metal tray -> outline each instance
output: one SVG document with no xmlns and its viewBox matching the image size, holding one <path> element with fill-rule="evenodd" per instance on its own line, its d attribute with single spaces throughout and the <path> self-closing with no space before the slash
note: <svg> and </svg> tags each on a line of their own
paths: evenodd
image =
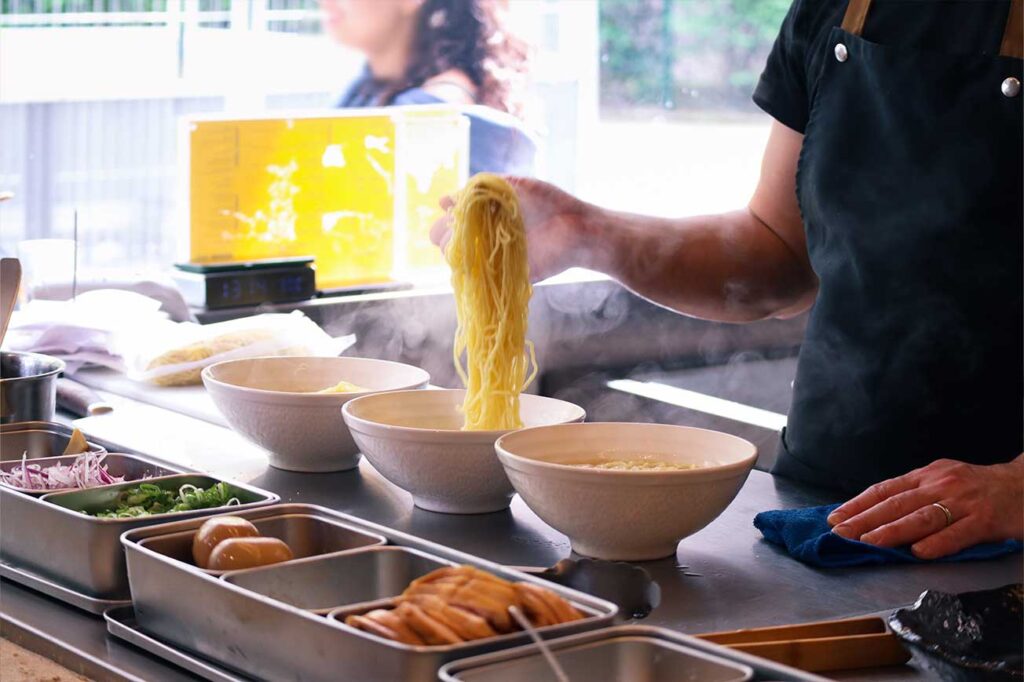
<svg viewBox="0 0 1024 682">
<path fill-rule="evenodd" d="M 19 422 L 0 425 L 0 461 L 22 460 L 23 453 L 29 459 L 58 456 L 63 454 L 70 440 L 73 429 L 67 425 L 51 422 L 39 421 L 35 422 Z M 87 440 L 90 450 L 96 452 L 106 452 L 105 448 L 97 443 Z"/>
<path fill-rule="evenodd" d="M 44 577 L 37 575 L 31 571 L 0 560 L 0 577 L 7 579 L 66 603 L 74 607 L 96 615 L 101 615 L 108 609 L 130 605 L 130 600 L 107 600 L 94 598 L 71 589 Z"/>
<path fill-rule="evenodd" d="M 413 647 L 377 638 L 345 627 L 333 620 L 253 592 L 151 550 L 141 543 L 147 538 L 196 529 L 201 522 L 190 520 L 134 530 L 123 535 L 136 616 L 143 629 L 165 642 L 215 661 L 223 667 L 264 679 L 352 681 L 391 680 L 423 681 L 436 679 L 438 667 L 451 660 L 525 643 L 529 637 L 524 632 L 453 647 Z M 251 520 L 287 513 L 309 514 L 336 520 L 385 537 L 394 545 L 422 551 L 440 561 L 470 564 L 506 579 L 544 585 L 594 615 L 583 620 L 548 628 L 550 636 L 586 631 L 609 625 L 618 611 L 613 604 L 427 541 L 318 506 L 293 504 L 253 510 L 237 514 Z"/>
<path fill-rule="evenodd" d="M 0 511 L 5 529 L 0 538 L 0 559 L 44 577 L 91 598 L 103 600 L 124 600 L 130 598 L 125 560 L 119 539 L 125 531 L 171 520 L 210 516 L 224 512 L 223 508 L 164 514 L 128 519 L 102 519 L 81 513 L 101 510 L 111 505 L 123 489 L 135 486 L 137 481 L 89 489 L 48 494 L 38 498 L 0 486 Z M 279 499 L 277 495 L 242 484 L 230 482 L 245 504 L 231 507 L 231 511 L 243 511 L 275 502 Z M 151 479 L 147 482 L 175 489 L 187 483 L 205 488 L 218 483 L 220 479 L 198 474 L 186 473 Z"/>
<path fill-rule="evenodd" d="M 385 545 L 388 541 L 379 534 L 367 532 L 338 521 L 307 514 L 282 514 L 253 521 L 261 536 L 281 539 L 289 546 L 297 560 L 344 552 L 364 547 Z M 142 545 L 153 551 L 183 563 L 193 564 L 192 549 L 194 529 L 150 538 L 141 541 Z M 221 575 L 229 572 L 195 568 L 211 575 Z"/>
<path fill-rule="evenodd" d="M 103 613 L 109 634 L 144 650 L 203 679 L 213 682 L 251 682 L 252 678 L 245 677 L 230 672 L 211 662 L 182 652 L 162 642 L 143 631 L 136 620 L 133 608 L 129 605 L 109 609 Z"/>
<path fill-rule="evenodd" d="M 664 628 L 634 625 L 623 625 L 548 641 L 550 648 L 571 679 L 598 682 L 641 679 L 656 682 L 681 679 L 721 680 L 722 666 L 729 666 L 731 670 L 750 671 L 753 677 L 732 678 L 762 681 L 827 682 L 826 678 L 716 645 Z M 440 669 L 439 678 L 444 682 L 500 682 L 552 678 L 552 673 L 535 644 L 464 659 L 447 664 Z M 660 662 L 648 654 L 656 651 L 660 654 Z M 718 663 L 718 673 L 706 666 Z"/>
<path fill-rule="evenodd" d="M 644 680 L 648 682 L 673 682 L 680 679 L 699 680 L 703 682 L 747 682 L 753 679 L 753 669 L 695 650 L 665 639 L 647 636 L 622 634 L 607 637 L 603 632 L 601 637 L 587 642 L 565 645 L 555 641 L 551 645 L 559 665 L 569 678 L 597 682 L 624 682 L 630 680 Z M 512 658 L 499 654 L 477 657 L 475 665 L 465 664 L 453 679 L 462 682 L 513 682 L 542 679 L 551 675 L 552 669 L 545 657 L 535 650 L 533 653 Z M 491 662 L 483 662 L 483 658 L 494 658 Z"/>
<path fill-rule="evenodd" d="M 256 594 L 281 601 L 301 609 L 324 615 L 342 606 L 377 603 L 400 595 L 410 582 L 438 568 L 454 564 L 416 550 L 393 547 L 377 547 L 330 556 L 313 558 L 264 567 L 226 573 L 222 579 Z"/>
<path fill-rule="evenodd" d="M 103 464 L 111 475 L 126 478 L 125 482 L 138 482 L 143 479 L 183 473 L 180 469 L 169 468 L 161 465 L 139 456 L 116 453 L 104 453 Z M 80 455 L 64 455 L 60 456 L 32 459 L 32 463 L 44 467 L 59 464 L 68 465 Z M 48 490 L 37 490 L 24 488 L 6 484 L 0 482 L 1 486 L 29 495 L 40 496 L 52 493 L 79 490 L 78 488 L 64 488 Z M 0 471 L 9 472 L 22 464 L 22 459 L 0 462 Z"/>
</svg>

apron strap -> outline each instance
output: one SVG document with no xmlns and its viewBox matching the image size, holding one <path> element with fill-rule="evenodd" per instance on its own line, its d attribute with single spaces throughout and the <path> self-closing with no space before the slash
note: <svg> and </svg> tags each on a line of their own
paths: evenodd
<svg viewBox="0 0 1024 682">
<path fill-rule="evenodd" d="M 848 4 L 841 27 L 845 31 L 853 35 L 860 36 L 863 30 L 866 18 L 873 0 L 849 0 Z"/>
<path fill-rule="evenodd" d="M 1024 59 L 1024 0 L 1011 0 L 1010 7 L 999 53 L 1002 56 Z M 860 36 L 873 0 L 849 0 L 841 26 L 843 30 L 853 35 Z"/>
<path fill-rule="evenodd" d="M 1012 0 L 999 54 L 1003 56 L 1024 59 L 1024 0 Z"/>
</svg>

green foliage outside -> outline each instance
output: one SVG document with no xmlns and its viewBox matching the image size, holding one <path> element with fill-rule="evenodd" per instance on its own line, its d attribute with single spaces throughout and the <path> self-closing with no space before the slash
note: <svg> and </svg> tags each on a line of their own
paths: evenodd
<svg viewBox="0 0 1024 682">
<path fill-rule="evenodd" d="M 599 0 L 601 104 L 607 110 L 663 108 L 689 112 L 750 111 L 750 95 L 791 0 Z M 0 0 L 0 14 L 29 13 L 55 14 L 78 12 L 161 12 L 180 0 Z M 270 7 L 277 9 L 317 6 L 315 0 L 270 0 Z M 230 9 L 231 0 L 198 0 L 200 12 Z"/>
<path fill-rule="evenodd" d="M 750 96 L 791 0 L 600 0 L 601 82 L 602 108 L 620 109 L 659 107 L 684 111 L 751 111 Z"/>
</svg>

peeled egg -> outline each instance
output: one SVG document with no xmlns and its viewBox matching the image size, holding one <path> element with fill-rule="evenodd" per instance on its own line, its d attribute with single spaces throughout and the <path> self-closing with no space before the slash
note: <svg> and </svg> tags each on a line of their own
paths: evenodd
<svg viewBox="0 0 1024 682">
<path fill-rule="evenodd" d="M 201 525 L 193 537 L 192 552 L 195 564 L 202 568 L 208 568 L 211 554 L 217 545 L 230 538 L 247 537 L 259 537 L 259 532 L 253 524 L 243 518 L 232 516 L 223 516 L 209 519 Z"/>
<path fill-rule="evenodd" d="M 237 537 L 222 541 L 214 549 L 209 558 L 208 568 L 212 570 L 234 570 L 268 565 L 290 560 L 295 556 L 288 545 L 278 538 L 262 537 Z"/>
</svg>

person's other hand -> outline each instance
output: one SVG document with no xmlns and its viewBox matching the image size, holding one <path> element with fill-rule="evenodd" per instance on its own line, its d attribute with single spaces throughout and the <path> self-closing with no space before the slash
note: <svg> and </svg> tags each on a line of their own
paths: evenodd
<svg viewBox="0 0 1024 682">
<path fill-rule="evenodd" d="M 528 255 L 531 280 L 538 281 L 557 274 L 568 268 L 581 264 L 579 230 L 582 214 L 586 207 L 584 203 L 553 185 L 536 179 L 517 177 L 504 177 L 516 189 L 528 240 Z M 449 196 L 441 199 L 441 206 L 445 211 L 445 215 L 433 224 L 430 235 L 432 242 L 446 252 L 451 236 L 451 209 L 454 205 L 454 198 Z"/>
<path fill-rule="evenodd" d="M 1024 539 L 1024 453 L 1009 463 L 989 466 L 973 465 L 948 459 L 939 460 L 905 475 L 878 483 L 833 511 L 827 520 L 837 535 L 882 547 L 896 547 L 910 544 L 913 554 L 922 559 L 933 559 L 952 554 L 978 543 L 1011 539 Z M 945 513 L 933 503 L 944 505 L 952 514 L 952 521 L 948 526 Z"/>
</svg>

